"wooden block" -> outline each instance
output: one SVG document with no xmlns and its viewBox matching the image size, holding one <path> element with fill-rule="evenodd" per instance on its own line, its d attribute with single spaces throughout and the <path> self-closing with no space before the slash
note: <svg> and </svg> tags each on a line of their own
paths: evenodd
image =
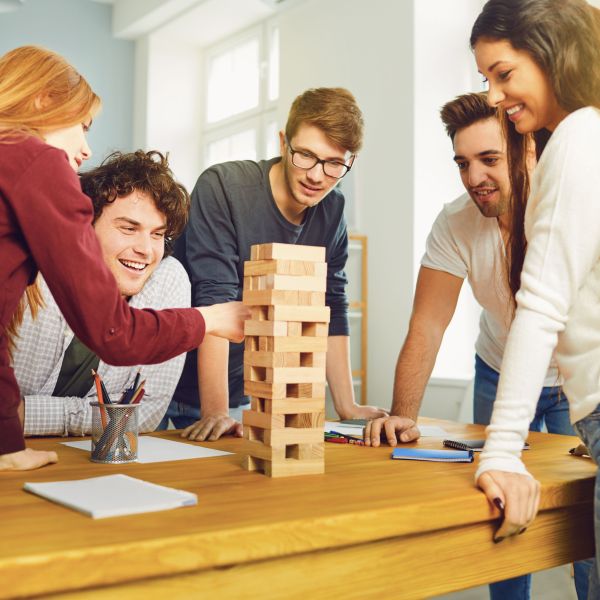
<svg viewBox="0 0 600 600">
<path fill-rule="evenodd" d="M 261 472 L 270 477 L 274 478 L 290 476 L 320 474 L 325 472 L 324 459 L 300 460 L 292 458 L 279 461 L 271 461 L 247 455 L 243 457 L 242 464 L 243 468 L 249 471 L 254 471 Z"/>
<path fill-rule="evenodd" d="M 267 399 L 263 399 L 265 410 L 269 409 L 272 414 L 290 414 L 297 415 L 305 413 L 310 413 L 323 412 L 325 409 L 325 397 L 320 398 L 303 398 Z"/>
<path fill-rule="evenodd" d="M 263 289 L 302 291 L 319 292 L 326 292 L 326 276 L 300 276 L 288 275 L 270 274 L 258 278 L 264 282 L 265 288 Z"/>
<path fill-rule="evenodd" d="M 325 398 L 325 383 L 298 383 L 296 384 L 288 384 L 285 398 Z"/>
<path fill-rule="evenodd" d="M 304 460 L 297 460 L 292 458 L 284 461 L 274 462 L 264 462 L 262 466 L 266 475 L 274 478 L 290 476 L 321 474 L 325 473 L 325 465 L 323 459 Z"/>
<path fill-rule="evenodd" d="M 253 260 L 244 262 L 244 277 L 273 274 L 288 275 L 327 276 L 327 264 L 325 263 L 290 260 Z"/>
<path fill-rule="evenodd" d="M 272 400 L 256 397 L 251 397 L 251 410 L 258 412 L 266 412 L 267 402 L 270 409 L 271 404 Z M 272 413 L 272 411 L 270 410 L 267 412 Z"/>
<path fill-rule="evenodd" d="M 252 319 L 250 320 L 246 320 L 244 324 L 244 332 L 246 336 L 288 336 L 288 323 L 284 321 L 276 321 L 256 320 Z"/>
<path fill-rule="evenodd" d="M 287 337 L 298 337 L 302 335 L 302 331 L 303 325 L 301 322 L 289 321 L 287 323 Z"/>
<path fill-rule="evenodd" d="M 255 367 L 250 365 L 244 364 L 244 382 L 267 382 L 266 375 L 266 368 L 262 367 Z"/>
<path fill-rule="evenodd" d="M 329 333 L 329 327 L 328 323 L 321 323 L 318 322 L 314 323 L 303 323 L 302 330 L 302 335 L 308 337 L 327 337 Z"/>
<path fill-rule="evenodd" d="M 291 414 L 285 415 L 284 423 L 286 428 L 290 427 L 293 428 L 319 428 L 323 429 L 325 421 L 325 412 L 323 410 L 317 412 L 311 413 Z M 251 411 L 243 411 L 247 413 Z"/>
<path fill-rule="evenodd" d="M 295 260 L 313 262 L 325 262 L 325 247 L 299 245 L 297 244 L 272 243 L 270 244 L 260 244 L 251 248 L 251 256 L 252 260 L 267 260 L 272 259 Z M 258 256 L 255 257 L 254 249 L 258 246 L 257 250 Z"/>
<path fill-rule="evenodd" d="M 270 306 L 268 309 L 268 320 L 275 321 L 317 322 L 324 323 L 328 323 L 330 319 L 330 309 L 326 306 Z"/>
<path fill-rule="evenodd" d="M 286 447 L 286 458 L 290 459 L 307 460 L 324 459 L 324 442 L 319 444 L 300 444 Z"/>
<path fill-rule="evenodd" d="M 250 257 L 252 261 L 259 260 L 260 250 L 260 245 L 252 245 L 251 248 Z"/>
<path fill-rule="evenodd" d="M 252 352 L 246 351 L 244 354 L 244 363 L 254 366 L 275 368 L 282 367 L 301 367 L 301 358 L 300 353 L 294 352 Z M 303 365 L 306 366 L 314 366 L 312 365 Z"/>
<path fill-rule="evenodd" d="M 262 459 L 258 459 L 254 457 L 249 455 L 242 456 L 242 468 L 249 471 L 253 471 L 264 472 L 264 466 L 266 463 Z"/>
<path fill-rule="evenodd" d="M 297 444 L 315 444 L 322 443 L 324 438 L 324 432 L 322 427 L 313 429 L 307 428 L 298 428 L 264 429 L 264 435 L 263 440 L 265 444 L 274 447 L 278 447 Z"/>
<path fill-rule="evenodd" d="M 259 412 L 251 410 L 244 410 L 242 417 L 243 426 L 256 427 L 263 429 L 271 429 L 284 428 L 286 425 L 286 419 L 285 415 L 272 414 L 264 412 Z M 305 422 L 298 417 L 297 422 Z"/>
<path fill-rule="evenodd" d="M 278 352 L 326 352 L 328 343 L 327 337 L 309 337 L 300 336 L 296 337 L 271 337 L 259 338 L 259 350 L 263 350 L 260 340 L 265 339 L 265 351 Z"/>
<path fill-rule="evenodd" d="M 324 382 L 326 378 L 325 368 L 301 367 L 294 368 L 292 367 L 280 367 L 276 368 L 265 368 L 265 379 L 260 379 L 261 373 L 252 373 L 251 381 L 263 381 L 273 383 L 289 383 L 293 384 L 310 383 L 317 383 Z M 252 367 L 248 365 L 244 365 L 244 369 L 249 368 L 257 371 L 263 367 Z"/>
<path fill-rule="evenodd" d="M 242 301 L 244 305 L 251 306 L 265 306 L 288 305 L 298 305 L 298 292 L 296 291 L 284 290 L 275 290 L 271 289 L 259 290 L 258 289 L 250 290 L 244 289 Z"/>
<path fill-rule="evenodd" d="M 318 292 L 298 291 L 298 305 L 309 306 L 325 306 L 325 292 Z"/>
<path fill-rule="evenodd" d="M 312 352 L 308 353 L 300 353 L 300 366 L 305 367 L 326 367 L 326 352 Z M 326 339 L 324 338 L 314 338 L 317 339 Z"/>
<path fill-rule="evenodd" d="M 259 337 L 255 336 L 247 335 L 244 340 L 244 347 L 245 351 L 259 351 Z M 262 339 L 268 339 L 267 337 Z"/>
<path fill-rule="evenodd" d="M 250 312 L 252 320 L 259 321 L 275 320 L 268 318 L 268 312 L 270 307 L 266 306 L 258 306 L 254 305 L 249 307 Z"/>
<path fill-rule="evenodd" d="M 276 461 L 285 460 L 286 456 L 286 452 L 285 447 L 279 447 L 275 448 L 271 446 L 268 446 L 260 442 L 252 441 L 245 439 L 242 442 L 242 448 L 240 452 L 241 453 L 249 455 L 253 457 L 271 461 L 274 460 Z"/>
<path fill-rule="evenodd" d="M 277 384 L 261 382 L 251 381 L 245 378 L 244 385 L 244 394 L 250 396 L 269 399 L 282 399 L 286 398 L 287 387 L 286 384 L 279 383 Z"/>
</svg>

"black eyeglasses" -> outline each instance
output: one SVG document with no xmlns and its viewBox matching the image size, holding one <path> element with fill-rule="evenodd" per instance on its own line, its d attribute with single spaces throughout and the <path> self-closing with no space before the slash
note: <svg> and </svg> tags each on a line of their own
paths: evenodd
<svg viewBox="0 0 600 600">
<path fill-rule="evenodd" d="M 340 179 L 344 177 L 351 168 L 354 159 L 354 155 L 350 157 L 350 164 L 338 161 L 320 159 L 309 152 L 296 150 L 292 147 L 286 136 L 285 141 L 291 154 L 293 165 L 301 169 L 306 170 L 312 169 L 317 164 L 321 164 L 325 175 L 333 178 Z"/>
</svg>

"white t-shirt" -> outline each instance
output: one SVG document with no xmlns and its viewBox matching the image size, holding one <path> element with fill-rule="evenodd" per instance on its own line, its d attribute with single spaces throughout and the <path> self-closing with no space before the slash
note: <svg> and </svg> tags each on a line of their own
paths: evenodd
<svg viewBox="0 0 600 600">
<path fill-rule="evenodd" d="M 504 249 L 497 219 L 483 216 L 467 193 L 452 202 L 446 204 L 436 219 L 427 240 L 425 253 L 421 261 L 422 266 L 447 273 L 468 280 L 475 298 L 482 308 L 479 334 L 475 345 L 476 353 L 491 367 L 499 373 L 512 317 L 512 305 L 510 293 L 504 274 Z M 556 367 L 552 366 L 547 372 L 544 385 L 553 386 L 561 383 Z"/>
<path fill-rule="evenodd" d="M 488 439 L 477 474 L 493 469 L 526 473 L 519 457 L 542 383 L 545 365 L 555 347 L 557 363 L 564 378 L 564 391 L 569 401 L 571 421 L 576 422 L 591 413 L 600 401 L 600 154 L 598 150 L 600 139 L 600 111 L 587 106 L 570 114 L 559 124 L 550 139 L 535 170 L 525 218 L 525 231 L 529 243 L 523 269 L 521 289 L 517 295 L 517 311 L 509 336 L 492 421 L 488 429 Z"/>
</svg>

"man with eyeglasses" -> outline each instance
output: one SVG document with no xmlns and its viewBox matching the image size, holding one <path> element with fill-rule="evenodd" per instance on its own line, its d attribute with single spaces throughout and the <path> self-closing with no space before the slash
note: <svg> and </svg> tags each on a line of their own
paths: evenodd
<svg viewBox="0 0 600 600">
<path fill-rule="evenodd" d="M 255 244 L 276 242 L 293 244 L 325 246 L 328 266 L 326 304 L 331 307 L 326 373 L 335 408 L 341 418 L 373 418 L 387 414 L 383 409 L 356 405 L 351 377 L 345 267 L 348 254 L 348 238 L 344 216 L 344 197 L 335 187 L 352 167 L 362 143 L 363 129 L 362 114 L 351 93 L 342 88 L 321 88 L 305 91 L 292 104 L 285 130 L 279 133 L 281 156 L 265 161 L 237 161 L 214 165 L 201 175 L 193 191 L 190 219 L 187 229 L 176 245 L 175 255 L 182 261 L 192 281 L 192 298 L 197 306 L 242 299 L 244 261 L 250 259 L 250 247 Z M 215 440 L 224 434 L 242 435 L 241 412 L 249 400 L 243 394 L 243 344 L 221 343 L 219 339 L 208 336 L 199 350 L 188 353 L 183 374 L 165 418 L 159 427 L 166 428 L 169 418 L 176 428 L 185 428 L 182 435 L 193 440 Z"/>
</svg>

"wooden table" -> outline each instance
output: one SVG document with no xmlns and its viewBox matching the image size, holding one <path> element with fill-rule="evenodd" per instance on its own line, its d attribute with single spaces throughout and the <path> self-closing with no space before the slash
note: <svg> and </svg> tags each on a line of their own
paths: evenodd
<svg viewBox="0 0 600 600">
<path fill-rule="evenodd" d="M 576 438 L 544 434 L 530 434 L 531 449 L 525 455 L 528 466 L 542 483 L 541 513 L 525 534 L 494 545 L 492 538 L 499 514 L 473 486 L 474 464 L 446 464 L 389 460 L 390 447 L 372 448 L 326 443 L 326 475 L 273 479 L 240 469 L 240 455 L 162 463 L 109 466 L 90 463 L 88 453 L 61 445 L 58 439 L 29 440 L 30 447 L 58 450 L 59 464 L 29 473 L 0 473 L 0 504 L 3 530 L 0 539 L 0 598 L 56 593 L 59 598 L 257 598 L 308 599 L 335 596 L 361 599 L 388 595 L 400 599 L 423 598 L 554 566 L 593 555 L 592 497 L 595 468 L 589 460 L 568 455 L 568 449 L 576 444 Z M 118 472 L 198 493 L 198 506 L 169 511 L 101 520 L 95 520 L 22 491 L 23 482 L 74 479 Z M 455 437 L 482 438 L 483 428 L 439 421 L 423 420 L 441 425 Z M 226 437 L 210 446 L 235 452 L 241 440 Z M 422 438 L 419 447 L 440 447 L 441 439 Z M 179 440 L 173 431 L 159 435 Z"/>
</svg>

